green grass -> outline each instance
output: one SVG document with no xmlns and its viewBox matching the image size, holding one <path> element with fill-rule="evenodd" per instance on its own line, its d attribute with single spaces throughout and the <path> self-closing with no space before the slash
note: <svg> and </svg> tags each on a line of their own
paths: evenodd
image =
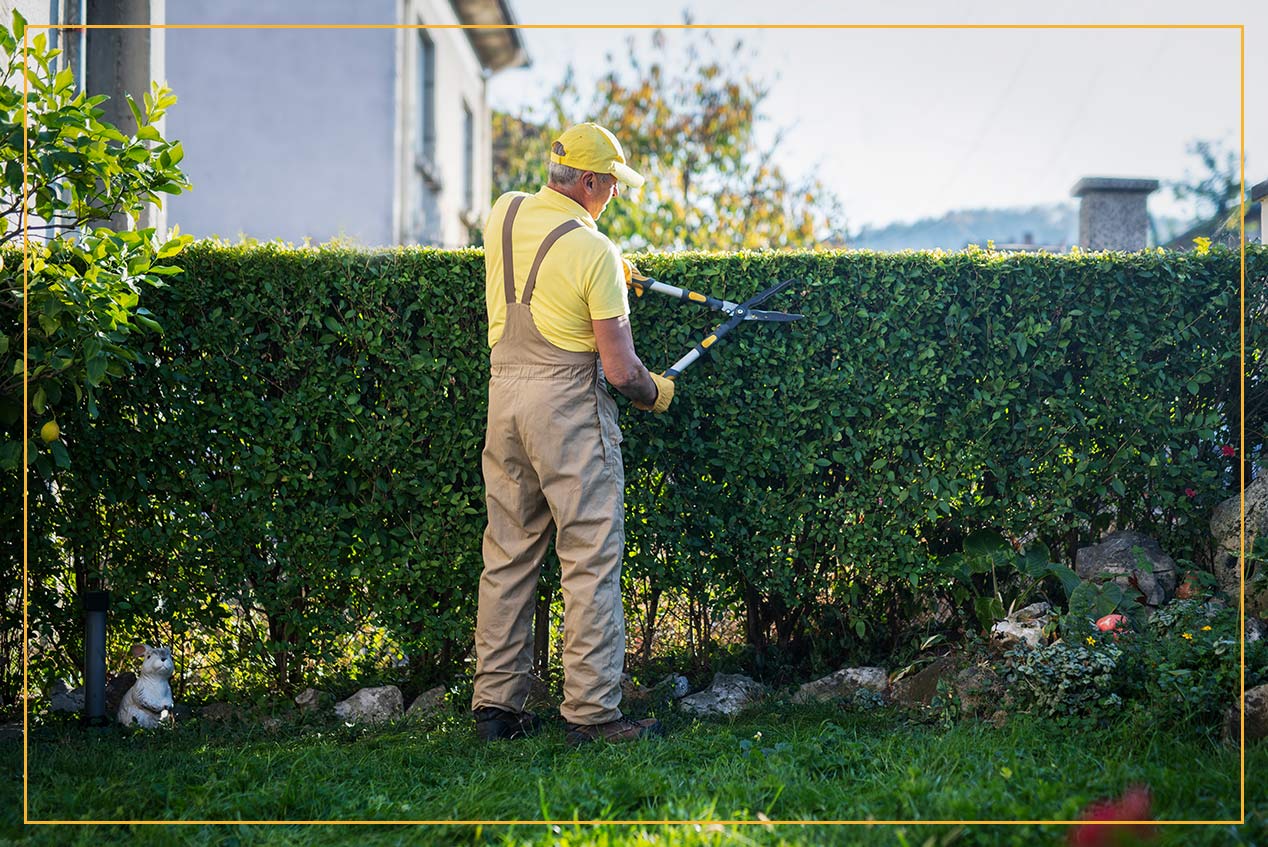
<svg viewBox="0 0 1268 847">
<path fill-rule="evenodd" d="M 479 744 L 466 718 L 454 713 L 422 723 L 353 729 L 337 723 L 291 723 L 274 732 L 191 721 L 173 731 L 149 733 L 48 726 L 34 729 L 30 747 L 29 816 L 46 820 L 639 820 L 876 820 L 1072 819 L 1087 802 L 1143 781 L 1153 789 L 1156 816 L 1165 819 L 1238 819 L 1238 752 L 1203 734 L 1157 730 L 1143 712 L 1102 728 L 1068 728 L 1021 715 L 1000 728 L 970 720 L 948 728 L 911 721 L 891 708 L 865 712 L 773 705 L 733 721 L 697 722 L 672 713 L 664 717 L 670 737 L 637 744 L 568 749 L 558 724 L 533 740 Z M 822 826 L 703 825 L 359 826 L 21 826 L 21 745 L 10 738 L 0 750 L 7 765 L 0 836 L 42 844 L 375 845 L 426 843 L 604 845 L 818 844 L 959 845 L 1065 844 L 1065 828 L 1033 825 L 964 828 L 950 825 Z M 1265 789 L 1252 775 L 1268 772 L 1268 747 L 1260 745 L 1247 753 L 1248 803 L 1258 820 L 1243 827 L 1166 827 L 1158 843 L 1181 845 L 1268 844 Z"/>
</svg>

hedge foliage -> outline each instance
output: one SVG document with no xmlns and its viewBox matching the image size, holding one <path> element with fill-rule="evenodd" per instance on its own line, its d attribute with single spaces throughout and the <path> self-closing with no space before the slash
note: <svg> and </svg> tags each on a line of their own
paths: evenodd
<svg viewBox="0 0 1268 847">
<path fill-rule="evenodd" d="M 1237 466 L 1222 447 L 1238 444 L 1238 256 L 1236 252 L 1038 255 L 971 250 L 951 254 L 844 252 L 645 255 L 632 257 L 651 277 L 737 301 L 781 279 L 798 282 L 763 308 L 802 312 L 807 319 L 791 325 L 744 324 L 682 378 L 670 413 L 652 418 L 621 401 L 627 486 L 627 581 L 745 612 L 749 644 L 822 657 L 887 648 L 901 624 L 957 583 L 947 558 L 974 529 L 1045 542 L 1061 562 L 1110 522 L 1152 533 L 1176 556 L 1201 560 L 1210 508 L 1235 492 Z M 402 650 L 417 665 L 454 663 L 468 650 L 473 625 L 484 516 L 480 469 L 487 369 L 481 251 L 306 249 L 201 243 L 179 257 L 186 273 L 144 299 L 165 330 L 144 352 L 150 363 L 100 397 L 101 419 L 60 421 L 73 466 L 32 494 L 33 627 L 50 668 L 76 660 L 76 591 L 104 579 L 114 593 L 113 625 L 121 643 L 156 631 L 190 639 L 207 662 L 238 673 L 265 672 L 286 689 L 357 644 L 367 662 Z M 649 367 L 666 368 L 721 319 L 716 313 L 649 294 L 631 303 L 637 348 Z M 1264 444 L 1267 249 L 1247 250 L 1248 443 L 1261 456 Z"/>
</svg>

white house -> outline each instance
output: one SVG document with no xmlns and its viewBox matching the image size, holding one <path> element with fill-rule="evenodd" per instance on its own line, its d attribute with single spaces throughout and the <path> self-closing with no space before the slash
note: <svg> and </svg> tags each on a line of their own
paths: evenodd
<svg viewBox="0 0 1268 847">
<path fill-rule="evenodd" d="M 184 144 L 184 168 L 195 190 L 168 200 L 167 208 L 144 223 L 176 225 L 192 235 L 321 242 L 339 237 L 364 246 L 419 244 L 453 247 L 467 245 L 488 211 L 491 182 L 491 144 L 486 80 L 498 71 L 528 63 L 517 29 L 460 29 L 458 25 L 515 25 L 507 0 L 17 0 L 0 0 L 0 12 L 17 6 L 32 24 L 90 25 L 53 34 L 89 92 L 110 94 L 106 119 L 125 129 L 134 128 L 122 94 L 128 92 L 139 102 L 151 79 L 165 80 L 180 100 L 165 118 L 164 136 Z M 93 24 L 163 25 L 167 28 L 92 29 Z"/>
<path fill-rule="evenodd" d="M 492 73 L 527 62 L 517 31 L 434 28 L 462 24 L 514 24 L 513 16 L 504 0 L 295 0 L 267 3 L 256 0 L 167 0 L 168 25 L 271 24 L 390 26 L 381 28 L 329 28 L 167 29 L 166 79 L 181 100 L 167 118 L 167 136 L 183 141 L 193 192 L 171 199 L 167 221 L 196 236 L 325 241 L 338 236 L 362 245 L 423 244 L 450 247 L 466 245 L 488 211 L 491 176 L 490 124 L 485 82 Z"/>
</svg>

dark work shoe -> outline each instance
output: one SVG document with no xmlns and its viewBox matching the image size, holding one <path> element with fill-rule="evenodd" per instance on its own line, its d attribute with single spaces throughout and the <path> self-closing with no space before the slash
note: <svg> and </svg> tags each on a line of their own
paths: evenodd
<svg viewBox="0 0 1268 847">
<path fill-rule="evenodd" d="M 595 725 L 567 724 L 566 743 L 575 747 L 594 741 L 603 741 L 615 743 L 637 740 L 643 738 L 664 736 L 665 732 L 661 723 L 653 717 L 637 721 L 623 717 L 614 721 Z"/>
<path fill-rule="evenodd" d="M 514 713 L 493 707 L 481 707 L 473 711 L 477 734 L 482 740 L 486 741 L 519 739 L 537 733 L 541 728 L 541 720 L 531 712 Z"/>
</svg>

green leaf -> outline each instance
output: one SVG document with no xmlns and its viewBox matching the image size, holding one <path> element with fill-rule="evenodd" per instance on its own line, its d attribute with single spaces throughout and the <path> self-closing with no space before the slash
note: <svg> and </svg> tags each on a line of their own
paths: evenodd
<svg viewBox="0 0 1268 847">
<path fill-rule="evenodd" d="M 71 462 L 69 454 L 62 441 L 59 439 L 48 444 L 47 446 L 54 459 L 55 463 L 59 468 L 66 469 L 71 468 Z"/>
<path fill-rule="evenodd" d="M 963 548 L 965 554 L 973 556 L 988 556 L 1001 552 L 1008 552 L 1012 550 L 1011 546 L 1001 534 L 993 530 L 982 529 L 972 532 L 964 539 Z"/>
<path fill-rule="evenodd" d="M 1074 590 L 1083 582 L 1072 569 L 1063 564 L 1054 562 L 1049 565 L 1051 571 L 1060 581 L 1064 592 L 1068 600 L 1071 598 Z"/>
<path fill-rule="evenodd" d="M 125 93 L 125 99 L 137 125 L 138 129 L 144 127 L 146 123 L 144 116 L 141 110 L 137 105 L 131 95 Z"/>
</svg>

